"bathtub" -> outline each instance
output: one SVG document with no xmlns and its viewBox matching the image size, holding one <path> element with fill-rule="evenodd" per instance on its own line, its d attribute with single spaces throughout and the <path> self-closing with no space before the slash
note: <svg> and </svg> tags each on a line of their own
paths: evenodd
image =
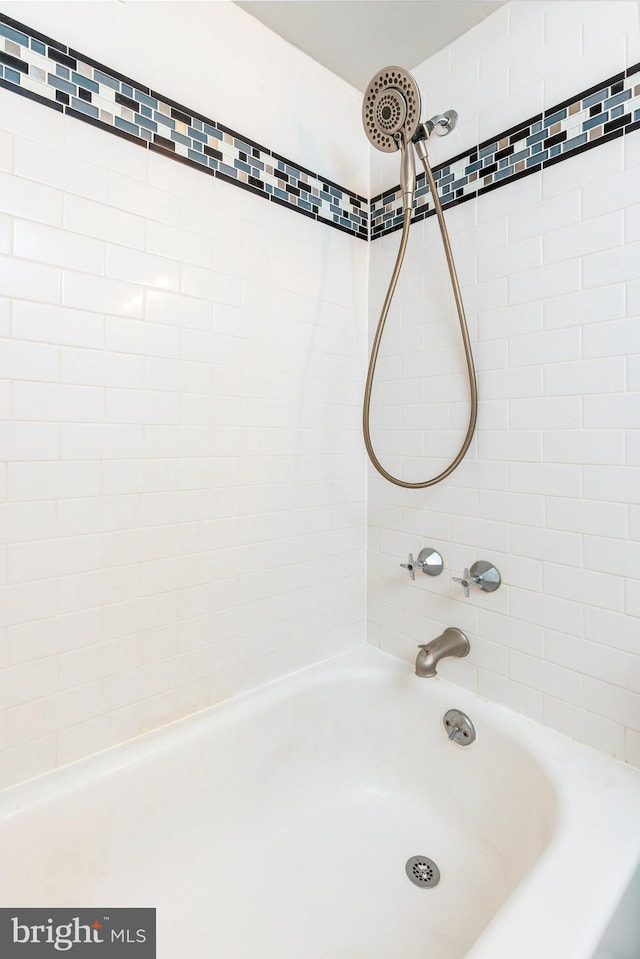
<svg viewBox="0 0 640 959">
<path fill-rule="evenodd" d="M 129 743 L 0 794 L 0 906 L 157 907 L 158 959 L 517 959 L 631 959 L 640 955 L 637 923 L 640 850 L 640 773 L 440 679 L 418 679 L 408 666 L 369 647 L 360 648 Z M 451 706 L 464 710 L 476 725 L 477 741 L 463 748 L 448 740 L 441 717 Z M 433 887 L 412 884 L 404 864 L 415 855 L 429 857 L 440 867 L 441 881 Z"/>
</svg>

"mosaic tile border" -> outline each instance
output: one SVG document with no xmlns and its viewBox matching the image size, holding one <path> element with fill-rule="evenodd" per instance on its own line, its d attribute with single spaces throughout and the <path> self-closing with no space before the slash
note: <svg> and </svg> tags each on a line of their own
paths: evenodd
<svg viewBox="0 0 640 959">
<path fill-rule="evenodd" d="M 434 175 L 443 207 L 458 204 L 640 128 L 640 63 L 521 123 L 434 168 Z M 370 200 L 370 239 L 375 239 L 401 228 L 403 220 L 402 196 L 399 184 Z M 414 222 L 435 214 L 425 174 L 421 173 L 417 182 Z"/>
<path fill-rule="evenodd" d="M 276 153 L 224 125 L 188 108 L 37 31 L 0 13 L 0 86 L 128 140 L 145 148 L 177 160 L 306 216 L 365 240 L 369 239 L 368 200 Z"/>
<path fill-rule="evenodd" d="M 226 126 L 192 110 L 37 31 L 0 13 L 0 86 L 215 177 L 306 216 L 364 240 L 373 240 L 401 228 L 403 216 L 399 184 L 369 200 L 278 154 Z M 640 128 L 640 64 L 635 65 L 433 168 L 443 207 L 456 205 Z M 417 178 L 415 222 L 435 214 L 424 173 Z"/>
</svg>

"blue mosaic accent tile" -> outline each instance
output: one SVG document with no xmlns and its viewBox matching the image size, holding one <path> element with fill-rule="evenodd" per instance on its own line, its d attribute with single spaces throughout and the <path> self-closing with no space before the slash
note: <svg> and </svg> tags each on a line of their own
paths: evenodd
<svg viewBox="0 0 640 959">
<path fill-rule="evenodd" d="M 400 186 L 395 186 L 369 201 L 214 120 L 207 118 L 77 51 L 0 13 L 0 86 L 177 161 L 361 239 L 374 239 L 402 227 L 403 216 Z M 640 127 L 640 63 L 447 161 L 433 171 L 444 207 L 463 202 Z M 416 185 L 414 221 L 435 214 L 426 177 L 421 173 Z"/>
<path fill-rule="evenodd" d="M 519 178 L 541 170 L 609 140 L 640 128 L 640 64 L 629 67 L 626 71 L 576 95 L 571 99 L 547 109 L 544 113 L 502 133 L 437 167 L 433 171 L 443 206 L 464 202 Z M 403 219 L 401 191 L 399 185 L 370 200 L 370 239 L 376 239 L 402 227 Z M 416 221 L 435 214 L 425 174 L 420 174 L 417 182 L 415 211 L 412 219 Z"/>
<path fill-rule="evenodd" d="M 243 135 L 174 102 L 132 79 L 0 13 L 0 85 L 111 133 L 125 138 L 145 148 L 213 175 L 271 201 L 365 240 L 369 239 L 368 200 L 283 157 Z"/>
</svg>

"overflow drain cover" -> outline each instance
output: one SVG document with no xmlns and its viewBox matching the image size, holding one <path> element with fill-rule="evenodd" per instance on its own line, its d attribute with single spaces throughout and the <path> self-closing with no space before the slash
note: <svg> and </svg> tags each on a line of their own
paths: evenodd
<svg viewBox="0 0 640 959">
<path fill-rule="evenodd" d="M 434 887 L 440 882 L 440 872 L 438 866 L 430 858 L 423 856 L 414 856 L 409 859 L 406 864 L 405 869 L 407 876 L 416 886 L 423 887 Z"/>
</svg>

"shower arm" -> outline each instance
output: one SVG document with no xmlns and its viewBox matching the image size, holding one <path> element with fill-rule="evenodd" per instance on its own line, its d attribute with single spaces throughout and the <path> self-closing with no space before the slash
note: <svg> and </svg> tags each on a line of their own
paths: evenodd
<svg viewBox="0 0 640 959">
<path fill-rule="evenodd" d="M 370 432 L 370 406 L 373 381 L 381 339 L 405 255 L 411 219 L 411 209 L 405 208 L 401 239 L 397 257 L 374 337 L 366 380 L 363 410 L 363 434 L 368 455 L 377 472 L 394 485 L 411 489 L 421 489 L 437 484 L 451 474 L 463 459 L 470 445 L 476 425 L 478 400 L 476 376 L 464 308 L 448 233 L 431 168 L 429 164 L 425 139 L 420 138 L 415 144 L 417 154 L 423 165 L 433 200 L 445 252 L 450 279 L 459 321 L 465 355 L 470 391 L 470 411 L 468 428 L 459 452 L 448 466 L 433 478 L 419 482 L 408 482 L 395 477 L 382 466 L 373 449 Z"/>
</svg>

